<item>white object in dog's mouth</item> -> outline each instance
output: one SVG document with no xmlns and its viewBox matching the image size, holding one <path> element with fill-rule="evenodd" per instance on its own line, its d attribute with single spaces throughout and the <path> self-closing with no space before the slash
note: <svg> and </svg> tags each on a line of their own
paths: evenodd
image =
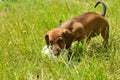
<svg viewBox="0 0 120 80">
<path fill-rule="evenodd" d="M 50 47 L 44 46 L 41 51 L 41 53 L 45 54 L 54 58 L 56 58 L 58 57 L 54 55 Z M 62 54 L 60 55 L 65 57 L 66 53 L 65 49 L 64 48 L 61 52 Z"/>
<path fill-rule="evenodd" d="M 44 46 L 41 51 L 41 52 L 45 54 L 50 55 L 52 54 L 52 51 L 49 47 L 45 46 Z"/>
<path fill-rule="evenodd" d="M 55 59 L 56 59 L 56 56 L 54 56 L 50 47 L 44 46 L 41 51 L 41 53 L 42 53 L 51 57 Z"/>
</svg>

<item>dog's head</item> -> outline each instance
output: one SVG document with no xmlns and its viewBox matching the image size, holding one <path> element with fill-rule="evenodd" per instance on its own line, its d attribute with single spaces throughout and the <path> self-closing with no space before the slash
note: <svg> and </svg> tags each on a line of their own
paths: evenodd
<svg viewBox="0 0 120 80">
<path fill-rule="evenodd" d="M 53 54 L 55 55 L 59 55 L 62 49 L 66 48 L 67 49 L 70 47 L 73 40 L 73 36 L 72 32 L 66 29 L 56 28 L 48 32 L 45 36 L 46 43 L 48 47 L 51 46 Z"/>
</svg>

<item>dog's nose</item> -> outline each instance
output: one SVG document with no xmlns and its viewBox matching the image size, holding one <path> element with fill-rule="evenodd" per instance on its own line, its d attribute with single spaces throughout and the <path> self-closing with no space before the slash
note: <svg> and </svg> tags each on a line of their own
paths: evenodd
<svg viewBox="0 0 120 80">
<path fill-rule="evenodd" d="M 58 52 L 54 53 L 55 56 L 59 56 L 60 54 L 60 52 L 56 51 Z"/>
<path fill-rule="evenodd" d="M 56 56 L 60 55 L 61 49 L 58 47 L 54 47 L 53 50 L 53 54 Z"/>
</svg>

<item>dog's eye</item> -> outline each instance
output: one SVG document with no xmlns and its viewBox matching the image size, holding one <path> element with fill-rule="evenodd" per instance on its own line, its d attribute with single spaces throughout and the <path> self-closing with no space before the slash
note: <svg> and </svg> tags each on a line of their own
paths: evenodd
<svg viewBox="0 0 120 80">
<path fill-rule="evenodd" d="M 53 45 L 53 41 L 50 41 L 50 45 Z"/>
<path fill-rule="evenodd" d="M 63 41 L 64 40 L 60 39 L 59 38 L 58 43 L 62 43 Z"/>
</svg>

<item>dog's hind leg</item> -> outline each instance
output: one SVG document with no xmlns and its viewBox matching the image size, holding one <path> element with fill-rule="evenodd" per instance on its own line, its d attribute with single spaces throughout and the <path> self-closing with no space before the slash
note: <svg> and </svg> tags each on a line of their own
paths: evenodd
<svg viewBox="0 0 120 80">
<path fill-rule="evenodd" d="M 109 33 L 109 27 L 106 27 L 101 33 L 101 35 L 103 38 L 104 39 L 103 44 L 106 49 L 108 45 Z"/>
</svg>

